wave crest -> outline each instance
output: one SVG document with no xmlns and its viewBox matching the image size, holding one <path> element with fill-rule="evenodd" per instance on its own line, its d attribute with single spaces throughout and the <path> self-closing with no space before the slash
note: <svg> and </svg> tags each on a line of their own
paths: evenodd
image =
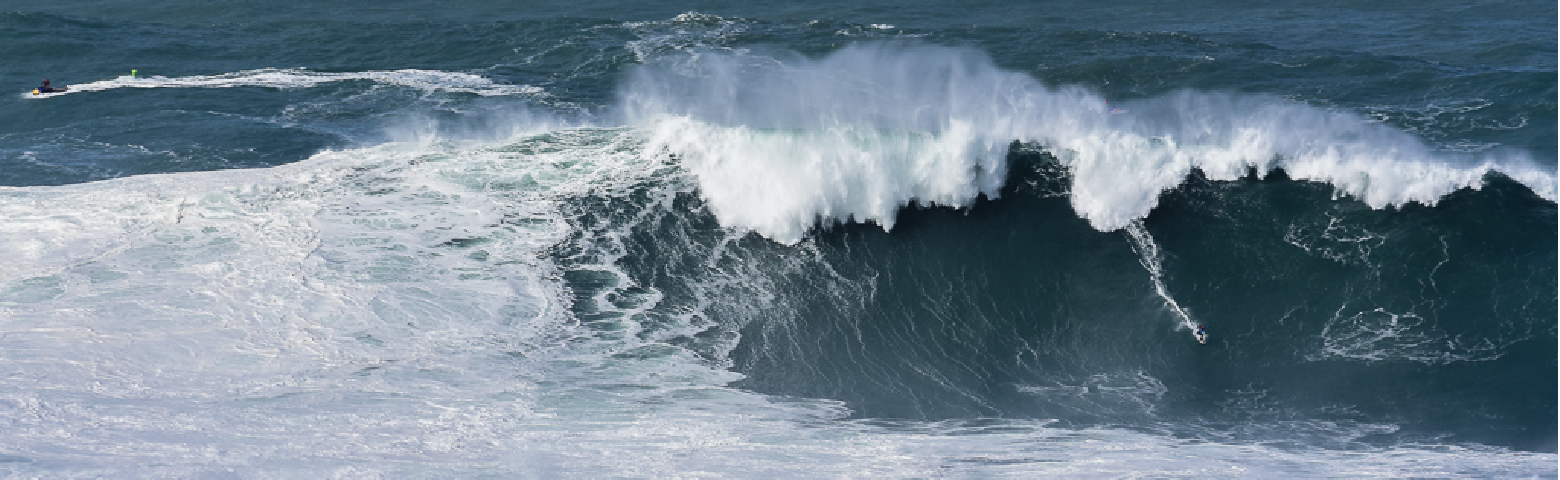
<svg viewBox="0 0 1560 480">
<path fill-rule="evenodd" d="M 619 95 L 626 121 L 651 131 L 646 155 L 674 155 L 698 180 L 700 191 L 724 226 L 752 230 L 778 242 L 793 243 L 819 222 L 867 221 L 891 228 L 896 210 L 912 202 L 966 208 L 980 195 L 996 197 L 1006 177 L 1006 150 L 1013 141 L 1041 143 L 1066 165 L 1072 174 L 1071 203 L 1076 212 L 1101 231 L 1118 230 L 1149 214 L 1161 193 L 1180 184 L 1194 168 L 1223 181 L 1282 167 L 1292 178 L 1330 183 L 1340 192 L 1380 209 L 1412 202 L 1431 204 L 1456 189 L 1481 187 L 1483 176 L 1494 170 L 1512 177 L 1552 202 L 1556 197 L 1554 172 L 1535 165 L 1526 153 L 1502 148 L 1478 154 L 1436 151 L 1416 137 L 1351 112 L 1322 109 L 1266 95 L 1188 91 L 1110 106 L 1102 96 L 1078 87 L 1049 87 L 1022 73 L 1003 70 L 982 53 L 968 49 L 901 43 L 854 44 L 816 60 L 791 54 L 698 51 L 643 66 L 632 73 Z"/>
</svg>

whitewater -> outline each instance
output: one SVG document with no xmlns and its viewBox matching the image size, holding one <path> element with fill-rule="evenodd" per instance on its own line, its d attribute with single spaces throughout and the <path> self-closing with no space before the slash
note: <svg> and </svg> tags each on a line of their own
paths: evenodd
<svg viewBox="0 0 1560 480">
<path fill-rule="evenodd" d="M 1492 171 L 1517 179 L 1551 202 L 1556 198 L 1554 171 L 1537 166 L 1524 151 L 1499 151 L 1468 155 L 1435 152 L 1410 135 L 1347 112 L 1330 111 L 1270 97 L 1187 91 L 1163 97 L 1117 103 L 1114 113 L 1105 98 L 1077 87 L 1049 88 L 1025 76 L 997 68 L 979 52 L 930 46 L 878 44 L 849 46 L 822 59 L 776 60 L 714 54 L 656 69 L 638 70 L 623 97 L 631 124 L 653 124 L 649 150 L 675 154 L 700 181 L 700 191 L 726 226 L 750 229 L 782 243 L 795 243 L 815 222 L 864 221 L 892 228 L 894 213 L 911 201 L 963 209 L 979 195 L 995 197 L 1006 179 L 1004 159 L 1011 142 L 1035 142 L 1060 159 L 1071 175 L 1070 201 L 1075 211 L 1099 230 L 1118 230 L 1149 214 L 1161 193 L 1175 187 L 1195 168 L 1213 180 L 1229 180 L 1282 168 L 1293 179 L 1322 182 L 1377 209 L 1417 202 L 1431 205 L 1453 190 L 1478 187 Z"/>
<path fill-rule="evenodd" d="M 1510 214 L 1521 230 L 1552 224 L 1557 188 L 1553 158 L 1524 144 L 1458 149 L 1361 111 L 1277 94 L 1191 86 L 1131 96 L 1017 70 L 984 49 L 897 33 L 906 22 L 848 24 L 757 21 L 691 13 L 651 20 L 558 26 L 573 36 L 512 62 L 569 73 L 527 78 L 513 66 L 322 69 L 271 65 L 80 82 L 63 94 L 12 97 L 12 103 L 38 109 L 168 94 L 159 112 L 296 134 L 310 151 L 300 159 L 236 169 L 214 166 L 0 187 L 0 473 L 18 476 L 741 476 L 1554 476 L 1554 449 L 1423 424 L 1412 406 L 1375 407 L 1356 397 L 1289 398 L 1284 375 L 1242 370 L 1220 385 L 1187 375 L 1219 363 L 1295 365 L 1420 378 L 1526 359 L 1535 341 L 1553 343 L 1552 297 L 1526 286 L 1552 275 L 1553 248 L 1513 257 L 1463 250 L 1479 243 L 1437 223 L 1488 196 L 1538 212 Z M 0 154 L 29 169 L 75 172 L 80 158 L 244 156 L 245 140 L 218 138 L 215 148 L 158 145 L 149 129 L 76 136 L 74 128 L 120 121 L 84 108 L 75 124 L 0 132 Z M 1253 234 L 1206 249 L 1253 252 L 1241 270 L 1317 288 L 1265 296 L 1282 314 L 1254 313 L 1249 333 L 1228 285 L 1235 277 L 1187 238 L 1196 222 L 1174 222 L 1176 213 Z M 830 47 L 730 43 L 765 27 L 769 35 L 846 37 Z M 249 98 L 288 98 L 267 114 L 203 99 L 230 90 Z M 1481 281 L 1496 286 L 1488 312 L 1462 313 Z M 1201 351 L 1186 331 L 1207 321 L 1215 339 Z M 1020 284 L 992 265 L 1011 264 L 1041 280 Z M 967 260 L 1006 237 L 991 265 Z M 609 60 L 620 74 L 578 85 Z M 998 312 L 1057 312 L 1055 324 Z M 599 34 L 612 47 L 572 52 Z M 1532 418 L 1490 406 L 1487 418 Z M 1287 335 L 1308 339 L 1294 344 L 1265 343 Z M 1420 382 L 1380 396 L 1423 391 Z"/>
</svg>

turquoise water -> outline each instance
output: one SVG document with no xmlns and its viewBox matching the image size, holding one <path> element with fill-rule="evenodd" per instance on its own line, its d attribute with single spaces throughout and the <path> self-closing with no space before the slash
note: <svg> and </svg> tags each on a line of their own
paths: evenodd
<svg viewBox="0 0 1560 480">
<path fill-rule="evenodd" d="M 591 476 L 1556 476 L 1556 14 L 1554 4 L 1310 4 L 1273 7 L 1181 2 L 1123 8 L 1089 4 L 647 5 L 381 2 L 371 6 L 60 2 L 0 11 L 1 82 L 16 92 L 0 99 L 0 471 L 23 476 Z M 28 94 L 44 77 L 70 90 L 42 97 Z M 1191 338 L 1195 324 L 1211 331 L 1207 346 Z"/>
</svg>

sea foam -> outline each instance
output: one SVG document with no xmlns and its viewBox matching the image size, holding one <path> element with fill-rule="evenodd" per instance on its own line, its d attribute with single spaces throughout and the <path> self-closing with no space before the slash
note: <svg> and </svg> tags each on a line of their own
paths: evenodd
<svg viewBox="0 0 1560 480">
<path fill-rule="evenodd" d="M 794 243 L 819 222 L 862 221 L 892 228 L 897 210 L 911 202 L 965 208 L 981 195 L 996 198 L 1006 178 L 1006 152 L 1013 141 L 1043 144 L 1072 174 L 1071 206 L 1098 230 L 1116 231 L 1149 214 L 1164 191 L 1175 188 L 1196 168 L 1215 180 L 1234 180 L 1254 169 L 1262 174 L 1280 167 L 1293 179 L 1330 183 L 1340 192 L 1379 209 L 1413 202 L 1432 204 L 1455 189 L 1480 187 L 1487 172 L 1500 172 L 1529 186 L 1536 194 L 1552 201 L 1557 197 L 1553 168 L 1536 166 L 1525 152 L 1499 148 L 1477 154 L 1435 150 L 1410 134 L 1350 112 L 1318 108 L 1267 95 L 1190 91 L 1109 105 L 1102 96 L 1079 87 L 1050 87 L 1022 73 L 1003 70 L 982 53 L 970 49 L 900 43 L 854 44 L 821 58 L 722 51 L 699 51 L 650 63 L 632 72 L 619 94 L 625 121 L 650 131 L 646 155 L 672 155 L 697 179 L 700 192 L 723 225 L 756 232 L 781 243 Z"/>
</svg>

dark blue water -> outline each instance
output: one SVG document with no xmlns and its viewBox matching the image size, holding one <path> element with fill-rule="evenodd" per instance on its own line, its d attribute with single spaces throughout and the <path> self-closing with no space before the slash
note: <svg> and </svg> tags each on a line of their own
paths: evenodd
<svg viewBox="0 0 1560 480">
<path fill-rule="evenodd" d="M 794 5 L 446 4 L 406 1 L 363 6 L 65 2 L 0 8 L 0 83 L 13 89 L 0 106 L 0 467 L 10 475 L 679 476 L 1107 476 L 1554 476 L 1557 426 L 1556 11 L 1553 3 L 1305 4 L 1264 7 L 1234 3 Z M 69 91 L 32 96 L 43 77 Z"/>
</svg>

